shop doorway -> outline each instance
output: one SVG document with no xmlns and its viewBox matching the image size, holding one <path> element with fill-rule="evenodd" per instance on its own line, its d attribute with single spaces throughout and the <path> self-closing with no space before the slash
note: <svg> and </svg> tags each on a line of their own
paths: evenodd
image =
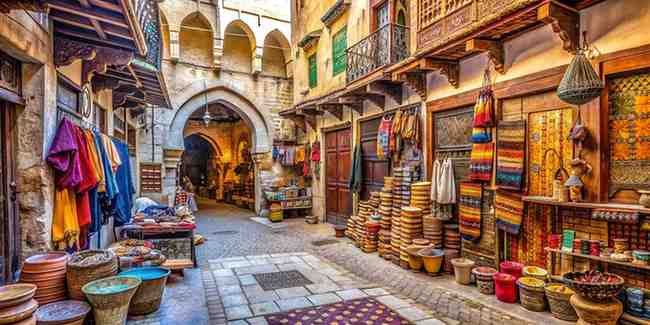
<svg viewBox="0 0 650 325">
<path fill-rule="evenodd" d="M 325 133 L 326 153 L 326 219 L 328 223 L 337 224 L 345 224 L 352 211 L 352 199 L 349 184 L 351 168 L 351 128 L 347 127 L 342 129 L 333 130 Z"/>
<path fill-rule="evenodd" d="M 380 191 L 384 187 L 384 176 L 390 176 L 391 168 L 391 163 L 388 157 L 381 158 L 377 156 L 377 135 L 382 118 L 381 116 L 372 119 L 366 120 L 360 122 L 360 141 L 362 148 L 362 177 L 360 200 L 368 200 L 371 192 Z"/>
<path fill-rule="evenodd" d="M 1 265 L 0 270 L 0 285 L 14 281 L 13 275 L 17 270 L 19 265 L 20 237 L 18 221 L 18 211 L 16 201 L 16 188 L 15 169 L 13 155 L 14 134 L 13 131 L 14 123 L 12 123 L 13 115 L 13 104 L 0 100 L 0 208 L 0 255 L 0 261 Z"/>
</svg>

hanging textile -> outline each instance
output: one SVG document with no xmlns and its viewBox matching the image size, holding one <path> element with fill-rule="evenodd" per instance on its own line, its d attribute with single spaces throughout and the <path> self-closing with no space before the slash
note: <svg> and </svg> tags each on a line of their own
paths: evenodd
<svg viewBox="0 0 650 325">
<path fill-rule="evenodd" d="M 131 170 L 128 149 L 128 145 L 120 141 L 113 139 L 112 142 L 115 147 L 121 161 L 122 162 L 119 166 L 115 174 L 116 183 L 119 189 L 119 193 L 113 202 L 113 206 L 112 207 L 115 213 L 114 226 L 121 226 L 130 222 L 131 218 L 131 210 L 133 203 L 133 195 L 135 192 L 135 188 L 131 176 Z"/>
<path fill-rule="evenodd" d="M 508 233 L 515 235 L 519 234 L 520 229 L 524 212 L 524 203 L 521 194 L 511 192 L 497 189 L 495 199 L 495 210 L 497 227 Z"/>
<path fill-rule="evenodd" d="M 470 139 L 472 143 L 488 143 L 492 141 L 491 130 L 490 128 L 474 127 L 472 130 L 471 139 Z"/>
<path fill-rule="evenodd" d="M 62 118 L 48 153 L 47 158 L 47 163 L 55 169 L 55 180 L 57 188 L 61 189 L 68 188 L 72 188 L 76 186 L 81 182 L 82 176 L 78 151 L 78 145 L 76 140 L 75 131 L 76 126 L 66 118 Z"/>
<path fill-rule="evenodd" d="M 484 71 L 483 87 L 479 92 L 478 98 L 474 108 L 473 128 L 487 128 L 495 125 L 495 118 L 494 99 L 491 76 L 489 68 Z"/>
<path fill-rule="evenodd" d="M 311 154 L 311 161 L 318 162 L 316 161 L 320 161 L 320 142 L 318 141 L 316 141 L 312 143 Z"/>
<path fill-rule="evenodd" d="M 440 170 L 439 176 L 437 184 L 437 198 L 436 202 L 439 204 L 456 204 L 456 188 L 453 163 L 451 159 L 447 158 L 442 164 Z"/>
<path fill-rule="evenodd" d="M 304 146 L 298 146 L 296 149 L 295 161 L 297 164 L 305 161 L 305 150 Z"/>
<path fill-rule="evenodd" d="M 361 150 L 360 145 L 356 145 L 354 149 L 353 159 L 353 163 L 351 171 L 349 183 L 350 191 L 354 193 L 358 193 L 361 191 L 362 173 L 361 167 L 362 159 L 362 154 Z"/>
<path fill-rule="evenodd" d="M 524 172 L 525 152 L 526 125 L 525 120 L 519 120 L 517 121 L 501 121 L 497 130 L 497 156 L 496 179 L 496 185 L 501 188 L 518 191 L 522 189 Z"/>
<path fill-rule="evenodd" d="M 472 151 L 470 157 L 470 172 L 469 179 L 476 181 L 490 181 L 492 176 L 492 166 L 494 151 L 494 147 L 493 143 L 476 143 L 472 145 Z"/>
<path fill-rule="evenodd" d="M 377 139 L 377 157 L 380 159 L 385 159 L 390 156 L 391 152 L 390 147 L 390 139 L 392 131 L 392 120 L 388 116 L 384 116 L 381 121 L 378 128 Z"/>
<path fill-rule="evenodd" d="M 437 202 L 438 198 L 437 190 L 438 184 L 440 177 L 441 166 L 440 161 L 436 159 L 433 163 L 432 167 L 431 176 L 431 186 L 430 197 L 433 202 Z"/>
<path fill-rule="evenodd" d="M 475 241 L 479 239 L 481 234 L 481 213 L 482 191 L 482 185 L 478 183 L 461 182 L 460 187 L 459 210 L 459 224 L 461 237 L 466 240 Z"/>
<path fill-rule="evenodd" d="M 61 189 L 56 189 L 54 197 L 55 201 L 53 213 L 52 228 L 52 240 L 57 249 L 63 250 L 67 248 L 71 248 L 75 246 L 78 241 L 79 231 L 80 231 L 77 214 L 75 192 L 70 189 L 65 188 Z"/>
</svg>

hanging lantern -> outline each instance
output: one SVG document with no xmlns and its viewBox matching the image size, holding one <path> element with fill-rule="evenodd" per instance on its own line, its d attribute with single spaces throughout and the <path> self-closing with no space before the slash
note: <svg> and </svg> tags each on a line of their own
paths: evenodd
<svg viewBox="0 0 650 325">
<path fill-rule="evenodd" d="M 566 71 L 558 87 L 557 92 L 558 97 L 565 102 L 575 105 L 581 105 L 587 103 L 595 98 L 600 96 L 604 86 L 603 82 L 598 75 L 592 66 L 587 55 L 598 52 L 593 48 L 585 41 L 587 40 L 583 40 L 583 45 L 576 50 L 576 54 Z"/>
<path fill-rule="evenodd" d="M 206 105 L 206 109 L 203 116 L 202 117 L 205 127 L 209 127 L 210 122 L 212 119 L 211 115 L 210 115 L 209 111 Z"/>
</svg>

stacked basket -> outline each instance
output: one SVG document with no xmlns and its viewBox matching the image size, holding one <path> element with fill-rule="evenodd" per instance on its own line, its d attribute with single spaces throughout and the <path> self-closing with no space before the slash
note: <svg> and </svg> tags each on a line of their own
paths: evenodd
<svg viewBox="0 0 650 325">
<path fill-rule="evenodd" d="M 408 268 L 409 255 L 406 249 L 413 243 L 413 239 L 422 238 L 422 209 L 415 207 L 403 207 L 401 217 L 401 229 L 400 262 L 401 267 Z"/>
<path fill-rule="evenodd" d="M 390 241 L 391 239 L 391 233 L 390 231 L 391 227 L 392 205 L 393 201 L 392 186 L 392 177 L 385 177 L 385 185 L 380 194 L 380 203 L 378 211 L 381 218 L 380 224 L 379 243 L 379 256 L 383 257 L 386 259 L 390 259 L 392 254 L 392 249 Z"/>
<path fill-rule="evenodd" d="M 118 271 L 118 260 L 116 255 L 109 251 L 103 250 L 88 250 L 73 254 L 70 259 L 67 265 L 67 272 L 66 274 L 69 297 L 76 300 L 86 300 L 86 297 L 81 290 L 83 286 L 92 281 L 116 275 Z"/>
<path fill-rule="evenodd" d="M 431 208 L 432 204 L 431 197 L 431 182 L 419 182 L 411 184 L 411 191 L 410 206 L 420 208 L 422 211 L 422 215 L 426 216 L 431 214 Z"/>
<path fill-rule="evenodd" d="M 453 272 L 453 265 L 451 264 L 451 260 L 460 256 L 461 238 L 459 232 L 459 228 L 458 224 L 444 224 L 444 248 L 445 262 L 443 268 L 445 272 Z"/>
<path fill-rule="evenodd" d="M 347 224 L 345 232 L 345 236 L 356 242 L 357 241 L 356 236 L 356 221 L 357 217 L 358 216 L 354 215 L 347 219 Z"/>
<path fill-rule="evenodd" d="M 443 245 L 443 225 L 442 220 L 433 216 L 429 214 L 423 216 L 423 237 L 429 240 L 434 247 L 440 249 Z"/>
</svg>

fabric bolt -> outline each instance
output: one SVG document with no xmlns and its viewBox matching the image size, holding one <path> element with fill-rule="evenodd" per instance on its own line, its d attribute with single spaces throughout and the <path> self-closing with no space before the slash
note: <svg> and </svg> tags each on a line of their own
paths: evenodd
<svg viewBox="0 0 650 325">
<path fill-rule="evenodd" d="M 76 140 L 75 130 L 76 126 L 66 118 L 63 118 L 60 123 L 51 145 L 46 159 L 49 165 L 55 169 L 56 185 L 58 189 L 71 188 L 75 187 L 82 181 L 82 175 L 78 150 L 78 143 Z"/>
<path fill-rule="evenodd" d="M 303 146 L 299 146 L 296 150 L 295 161 L 296 163 L 300 163 L 305 161 L 305 149 Z"/>
<path fill-rule="evenodd" d="M 118 192 L 118 189 L 115 181 L 114 174 L 112 167 L 112 163 L 108 155 L 104 142 L 100 133 L 96 132 L 94 133 L 95 137 L 96 147 L 102 163 L 104 171 L 104 177 L 106 185 L 105 192 L 108 199 L 112 200 Z"/>
<path fill-rule="evenodd" d="M 77 213 L 80 227 L 87 227 L 91 222 L 91 212 L 88 192 L 97 185 L 98 181 L 96 175 L 84 133 L 79 127 L 75 127 L 75 136 L 79 150 L 80 169 L 83 176 L 81 181 L 76 188 Z"/>
<path fill-rule="evenodd" d="M 119 189 L 119 193 L 113 203 L 113 208 L 115 213 L 114 226 L 120 226 L 130 222 L 131 216 L 131 208 L 133 204 L 133 195 L 135 192 L 135 188 L 131 178 L 131 170 L 128 149 L 128 145 L 120 141 L 113 139 L 112 141 L 120 157 L 119 157 L 122 163 L 117 170 L 115 176 L 117 185 Z"/>
<path fill-rule="evenodd" d="M 353 162 L 350 176 L 349 185 L 351 192 L 355 193 L 359 193 L 361 191 L 362 173 L 362 154 L 360 145 L 356 145 L 354 149 L 353 156 Z"/>
<path fill-rule="evenodd" d="M 459 225 L 461 237 L 466 240 L 473 241 L 480 239 L 481 233 L 481 213 L 482 191 L 482 184 L 478 183 L 461 182 L 460 185 L 459 212 Z"/>
<path fill-rule="evenodd" d="M 494 125 L 494 103 L 493 92 L 491 88 L 481 90 L 477 102 L 474 108 L 474 113 L 473 126 L 476 128 L 490 127 Z"/>
<path fill-rule="evenodd" d="M 497 130 L 497 156 L 496 179 L 496 185 L 500 188 L 512 190 L 521 190 L 523 185 L 525 154 L 526 123 L 525 120 L 519 120 L 517 121 L 501 121 Z"/>
<path fill-rule="evenodd" d="M 495 211 L 497 227 L 508 233 L 515 235 L 519 234 L 522 222 L 524 211 L 524 203 L 521 194 L 511 192 L 497 189 L 495 199 Z"/>
<path fill-rule="evenodd" d="M 492 167 L 494 151 L 494 143 L 476 143 L 472 145 L 472 151 L 470 157 L 470 172 L 469 179 L 476 181 L 490 181 L 492 176 Z"/>
<path fill-rule="evenodd" d="M 436 202 L 439 204 L 456 204 L 456 188 L 454 170 L 453 161 L 448 158 L 441 164 L 440 175 L 437 184 L 437 198 Z"/>
</svg>

